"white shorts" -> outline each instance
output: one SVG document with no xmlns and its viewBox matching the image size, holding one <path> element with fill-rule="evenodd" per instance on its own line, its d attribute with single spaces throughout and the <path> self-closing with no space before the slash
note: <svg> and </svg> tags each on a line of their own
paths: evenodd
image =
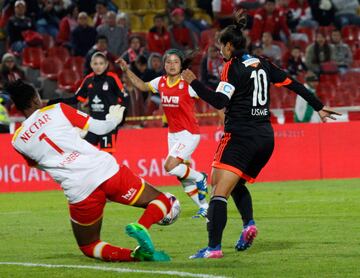
<svg viewBox="0 0 360 278">
<path fill-rule="evenodd" d="M 190 160 L 192 154 L 195 150 L 199 143 L 200 139 L 200 134 L 192 134 L 186 130 L 183 130 L 183 131 L 175 133 L 168 133 L 168 146 L 169 152 L 168 156 L 170 156 L 184 160 Z"/>
</svg>

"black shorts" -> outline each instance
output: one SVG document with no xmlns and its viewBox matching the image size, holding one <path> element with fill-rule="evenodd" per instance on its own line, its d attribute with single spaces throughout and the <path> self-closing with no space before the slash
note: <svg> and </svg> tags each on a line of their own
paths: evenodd
<svg viewBox="0 0 360 278">
<path fill-rule="evenodd" d="M 232 172 L 251 183 L 255 182 L 255 179 L 271 157 L 274 147 L 274 138 L 273 133 L 260 134 L 248 136 L 246 135 L 237 135 L 229 133 L 225 133 L 222 138 L 215 154 L 214 160 L 212 164 L 214 168 L 224 169 Z"/>
<path fill-rule="evenodd" d="M 84 139 L 90 143 L 91 144 L 97 146 L 102 150 L 110 153 L 114 153 L 116 150 L 116 146 L 117 130 L 110 133 L 103 135 L 97 135 L 93 133 L 89 132 L 88 133 Z"/>
</svg>

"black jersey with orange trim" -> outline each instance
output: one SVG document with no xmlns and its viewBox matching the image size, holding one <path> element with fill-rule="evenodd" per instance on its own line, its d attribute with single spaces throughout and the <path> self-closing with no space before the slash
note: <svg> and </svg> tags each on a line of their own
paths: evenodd
<svg viewBox="0 0 360 278">
<path fill-rule="evenodd" d="M 235 87 L 235 91 L 226 107 L 225 114 L 225 132 L 249 132 L 249 127 L 255 132 L 254 127 L 259 131 L 261 125 L 263 124 L 264 130 L 270 131 L 270 84 L 272 83 L 276 86 L 282 86 L 291 87 L 292 82 L 299 83 L 289 77 L 287 73 L 279 68 L 263 57 L 252 56 L 248 54 L 245 54 L 240 57 L 234 57 L 224 65 L 221 77 L 221 81 L 229 83 Z M 320 101 L 311 99 L 312 104 L 318 107 L 323 107 Z"/>
<path fill-rule="evenodd" d="M 86 76 L 83 81 L 76 93 L 76 97 L 77 101 L 82 102 L 88 101 L 88 105 L 90 110 L 90 114 L 94 119 L 104 120 L 105 116 L 108 112 L 111 105 L 121 104 L 126 105 L 125 95 L 126 96 L 123 85 L 116 73 L 110 72 L 106 72 L 100 75 L 96 75 L 92 73 Z"/>
</svg>

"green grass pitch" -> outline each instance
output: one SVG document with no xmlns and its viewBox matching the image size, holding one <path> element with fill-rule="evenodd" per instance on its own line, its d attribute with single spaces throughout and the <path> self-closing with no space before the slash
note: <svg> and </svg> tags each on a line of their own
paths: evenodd
<svg viewBox="0 0 360 278">
<path fill-rule="evenodd" d="M 228 220 L 223 240 L 224 259 L 215 260 L 189 260 L 188 256 L 206 245 L 207 239 L 205 220 L 190 219 L 195 211 L 195 207 L 182 191 L 181 186 L 163 187 L 159 189 L 175 194 L 181 202 L 182 212 L 180 219 L 172 225 L 165 227 L 154 225 L 150 231 L 156 248 L 167 251 L 171 255 L 172 261 L 168 263 L 108 263 L 84 257 L 78 249 L 71 231 L 65 197 L 61 191 L 54 191 L 35 193 L 0 194 L 0 277 L 165 277 L 180 277 L 173 274 L 163 274 L 167 271 L 177 271 L 185 277 L 203 277 L 207 275 L 233 277 L 360 277 L 360 179 L 345 180 L 300 181 L 292 182 L 260 183 L 249 186 L 253 199 L 255 215 L 259 233 L 252 247 L 247 252 L 235 252 L 234 245 L 241 230 L 241 221 L 231 199 L 228 208 Z M 135 241 L 124 234 L 124 226 L 128 223 L 136 221 L 143 210 L 114 203 L 108 203 L 105 210 L 102 234 L 102 239 L 113 244 L 132 248 L 136 246 Z M 3 262 L 13 262 L 73 266 L 91 266 L 98 269 L 51 268 L 36 266 L 4 265 Z M 123 273 L 107 268 L 122 269 L 117 271 L 149 271 L 144 273 L 139 272 Z"/>
</svg>

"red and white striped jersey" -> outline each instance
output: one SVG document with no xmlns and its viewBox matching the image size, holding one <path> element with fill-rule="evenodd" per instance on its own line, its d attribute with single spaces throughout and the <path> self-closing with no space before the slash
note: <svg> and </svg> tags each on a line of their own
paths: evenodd
<svg viewBox="0 0 360 278">
<path fill-rule="evenodd" d="M 200 134 L 199 125 L 195 115 L 195 102 L 194 98 L 197 98 L 197 94 L 190 85 L 181 78 L 175 83 L 170 85 L 166 75 L 158 77 L 147 83 L 153 93 L 159 93 L 161 97 L 161 101 L 164 112 L 167 118 L 170 133 L 180 132 L 181 131 L 186 130 L 193 134 Z"/>
<path fill-rule="evenodd" d="M 86 129 L 88 124 L 89 116 L 63 103 L 59 103 L 37 110 L 28 118 L 23 122 L 21 126 L 14 135 L 12 143 L 14 147 L 28 162 L 32 166 L 36 165 L 39 169 L 46 171 L 56 182 L 60 183 L 69 202 L 74 203 L 80 202 L 90 195 L 100 184 L 114 175 L 120 169 L 114 157 L 105 152 L 101 151 L 80 137 L 79 130 Z"/>
</svg>

